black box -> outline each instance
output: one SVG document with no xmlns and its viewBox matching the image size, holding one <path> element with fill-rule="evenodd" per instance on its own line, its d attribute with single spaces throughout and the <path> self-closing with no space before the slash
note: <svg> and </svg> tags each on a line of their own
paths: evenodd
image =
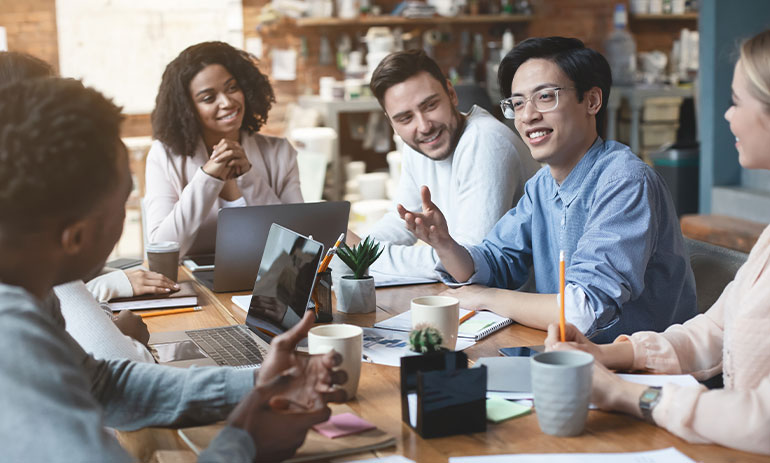
<svg viewBox="0 0 770 463">
<path fill-rule="evenodd" d="M 485 366 L 469 369 L 466 353 L 449 351 L 401 358 L 401 378 L 402 420 L 417 431 L 424 438 L 429 438 L 486 431 L 486 400 L 487 370 Z M 410 421 L 409 394 L 417 394 L 413 400 L 416 404 L 416 422 L 414 427 Z"/>
</svg>

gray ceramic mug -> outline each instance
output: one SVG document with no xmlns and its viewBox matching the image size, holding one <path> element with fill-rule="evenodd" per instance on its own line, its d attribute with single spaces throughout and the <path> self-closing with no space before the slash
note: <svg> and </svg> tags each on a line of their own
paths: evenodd
<svg viewBox="0 0 770 463">
<path fill-rule="evenodd" d="M 553 351 L 538 354 L 531 358 L 531 376 L 536 412 L 540 428 L 544 433 L 557 436 L 575 436 L 581 434 L 585 426 L 591 394 L 593 366 L 594 359 L 592 355 L 581 351 Z"/>
</svg>

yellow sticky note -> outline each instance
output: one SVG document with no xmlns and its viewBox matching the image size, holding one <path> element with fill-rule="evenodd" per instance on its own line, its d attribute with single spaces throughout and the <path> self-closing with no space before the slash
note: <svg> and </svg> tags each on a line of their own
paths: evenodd
<svg viewBox="0 0 770 463">
<path fill-rule="evenodd" d="M 531 412 L 532 408 L 497 397 L 487 399 L 486 404 L 486 414 L 489 421 L 496 423 L 509 419 L 525 415 Z"/>
</svg>

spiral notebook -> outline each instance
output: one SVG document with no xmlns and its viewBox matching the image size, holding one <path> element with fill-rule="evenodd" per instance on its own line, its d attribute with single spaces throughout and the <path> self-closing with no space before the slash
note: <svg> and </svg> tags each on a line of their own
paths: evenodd
<svg viewBox="0 0 770 463">
<path fill-rule="evenodd" d="M 512 319 L 501 316 L 490 311 L 478 311 L 476 314 L 459 325 L 458 332 L 458 337 L 471 339 L 477 341 L 513 323 Z M 388 319 L 375 323 L 373 328 L 389 329 L 389 330 L 409 332 L 412 328 L 411 321 L 411 311 L 407 311 Z M 458 311 L 460 320 L 471 311 L 462 308 Z"/>
</svg>

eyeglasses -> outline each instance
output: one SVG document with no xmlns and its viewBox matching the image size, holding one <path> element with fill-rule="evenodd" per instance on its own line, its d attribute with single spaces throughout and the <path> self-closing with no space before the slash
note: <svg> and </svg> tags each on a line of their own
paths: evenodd
<svg viewBox="0 0 770 463">
<path fill-rule="evenodd" d="M 521 96 L 514 96 L 501 100 L 500 104 L 504 117 L 508 119 L 515 119 L 517 115 L 521 115 L 528 101 L 532 103 L 537 111 L 542 113 L 553 111 L 558 107 L 559 91 L 562 90 L 574 89 L 565 87 L 555 87 L 543 89 L 533 93 L 529 98 Z"/>
</svg>

